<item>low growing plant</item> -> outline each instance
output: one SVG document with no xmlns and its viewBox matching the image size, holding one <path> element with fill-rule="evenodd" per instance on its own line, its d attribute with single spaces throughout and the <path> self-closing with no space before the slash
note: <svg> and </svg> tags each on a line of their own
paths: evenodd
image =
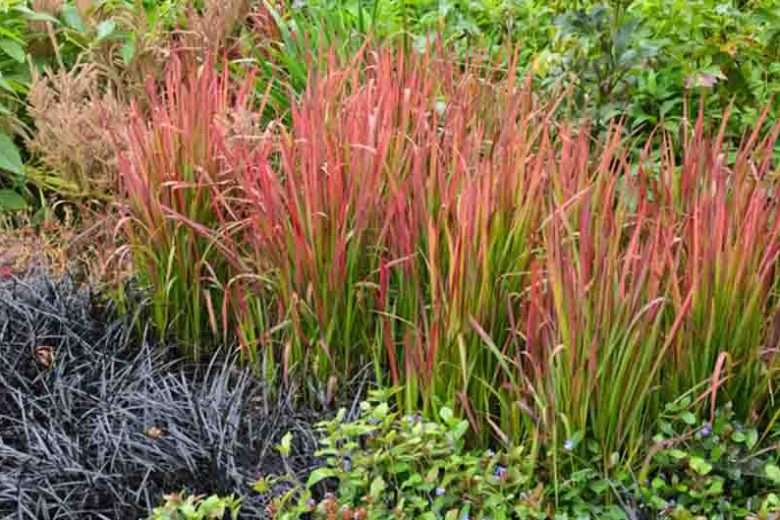
<svg viewBox="0 0 780 520">
<path fill-rule="evenodd" d="M 691 398 L 687 397 L 668 405 L 659 420 L 659 433 L 654 437 L 639 477 L 643 498 L 657 515 L 677 519 L 704 517 L 709 518 L 773 518 L 780 510 L 780 437 L 777 432 L 762 436 L 756 428 L 745 425 L 737 420 L 730 404 L 719 409 L 706 420 L 701 420 L 690 411 Z"/>
<path fill-rule="evenodd" d="M 294 488 L 271 505 L 275 518 L 290 519 L 309 513 L 315 518 L 393 518 L 452 519 L 493 517 L 498 519 L 514 517 L 543 518 L 540 507 L 542 496 L 533 492 L 530 460 L 521 447 L 505 453 L 495 453 L 489 450 L 479 453 L 467 451 L 464 442 L 469 423 L 455 417 L 452 410 L 445 407 L 441 409 L 437 420 L 428 420 L 419 415 L 403 415 L 388 404 L 389 393 L 375 393 L 370 400 L 361 404 L 360 418 L 346 422 L 344 409 L 333 419 L 319 424 L 322 446 L 316 454 L 324 459 L 324 465 L 311 473 L 305 485 Z M 334 493 L 319 493 L 323 485 Z M 260 482 L 262 488 L 270 484 Z"/>
<path fill-rule="evenodd" d="M 610 476 L 603 474 L 597 458 L 558 478 L 539 466 L 521 445 L 482 451 L 468 449 L 463 441 L 467 423 L 456 418 L 448 407 L 440 408 L 437 420 L 427 420 L 419 415 L 404 415 L 390 405 L 392 392 L 374 392 L 361 406 L 359 417 L 347 421 L 345 409 L 332 419 L 320 423 L 321 448 L 317 453 L 324 465 L 311 472 L 305 484 L 291 476 L 268 477 L 256 482 L 255 489 L 264 491 L 283 482 L 294 486 L 270 504 L 268 512 L 276 519 L 315 518 L 345 518 L 383 519 L 404 518 L 443 519 L 483 518 L 506 519 L 551 518 L 557 520 L 588 518 L 620 519 L 641 518 L 770 518 L 780 507 L 777 495 L 780 453 L 778 433 L 762 440 L 755 429 L 741 426 L 728 405 L 717 411 L 714 421 L 699 421 L 691 411 L 690 397 L 665 406 L 654 441 L 641 452 L 645 461 Z M 563 447 L 561 457 L 572 456 L 571 446 Z M 285 456 L 289 456 L 289 443 L 278 446 Z"/>
<path fill-rule="evenodd" d="M 236 520 L 239 516 L 241 501 L 232 495 L 225 497 L 213 495 L 207 497 L 182 494 L 177 494 L 164 495 L 164 503 L 160 506 L 155 508 L 149 516 L 149 520 L 222 520 L 227 513 L 232 520 Z"/>
</svg>

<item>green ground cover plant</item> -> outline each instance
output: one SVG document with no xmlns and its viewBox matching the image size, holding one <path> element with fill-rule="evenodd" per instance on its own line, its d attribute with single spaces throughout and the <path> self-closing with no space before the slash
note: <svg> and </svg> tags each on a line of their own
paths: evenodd
<svg viewBox="0 0 780 520">
<path fill-rule="evenodd" d="M 224 497 L 213 495 L 206 497 L 174 494 L 165 496 L 165 503 L 159 507 L 155 508 L 149 516 L 150 520 L 200 520 L 215 519 L 222 520 L 228 513 L 231 519 L 237 519 L 241 501 L 232 496 Z"/>
<path fill-rule="evenodd" d="M 262 492 L 281 483 L 294 485 L 270 504 L 266 512 L 273 518 L 371 519 L 410 518 L 434 519 L 489 518 L 501 519 L 638 518 L 770 518 L 780 510 L 777 435 L 760 450 L 757 432 L 735 420 L 729 405 L 718 410 L 713 420 L 700 421 L 690 410 L 691 400 L 686 398 L 668 405 L 656 427 L 658 432 L 643 463 L 634 469 L 607 477 L 589 468 L 570 472 L 556 484 L 544 468 L 536 467 L 523 448 L 472 450 L 464 442 L 469 423 L 454 416 L 452 409 L 444 407 L 435 418 L 401 414 L 389 404 L 393 391 L 376 392 L 360 406 L 359 417 L 347 421 L 345 409 L 319 425 L 322 466 L 312 471 L 305 481 L 294 475 L 263 476 L 253 487 Z M 276 447 L 283 456 L 290 457 L 290 435 Z M 166 503 L 169 510 L 181 501 L 178 496 Z"/>
</svg>

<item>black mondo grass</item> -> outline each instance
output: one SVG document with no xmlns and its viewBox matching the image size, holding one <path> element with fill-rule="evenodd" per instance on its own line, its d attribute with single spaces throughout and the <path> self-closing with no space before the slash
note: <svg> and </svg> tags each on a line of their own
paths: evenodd
<svg viewBox="0 0 780 520">
<path fill-rule="evenodd" d="M 109 309 L 96 304 L 90 292 L 78 288 L 68 279 L 53 281 L 41 272 L 23 277 L 0 280 L 0 518 L 36 519 L 103 518 L 141 518 L 169 492 L 212 493 L 243 495 L 242 518 L 262 518 L 268 498 L 251 492 L 251 485 L 259 476 L 292 470 L 302 474 L 311 468 L 316 442 L 311 425 L 321 417 L 312 411 L 301 411 L 285 400 L 269 400 L 261 382 L 231 356 L 218 355 L 207 364 L 193 365 L 177 360 L 173 348 L 153 345 L 127 319 L 119 318 Z M 273 447 L 288 430 L 295 434 L 294 456 L 284 464 Z"/>
</svg>

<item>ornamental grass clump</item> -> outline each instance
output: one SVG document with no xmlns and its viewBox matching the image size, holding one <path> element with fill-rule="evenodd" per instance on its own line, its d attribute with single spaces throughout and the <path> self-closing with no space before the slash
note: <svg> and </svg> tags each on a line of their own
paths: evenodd
<svg viewBox="0 0 780 520">
<path fill-rule="evenodd" d="M 33 170 L 32 179 L 40 186 L 74 198 L 109 200 L 117 188 L 116 156 L 110 135 L 126 121 L 127 106 L 111 91 L 101 92 L 99 72 L 95 66 L 86 64 L 66 72 L 47 70 L 42 74 L 35 74 L 28 96 L 28 112 L 34 122 L 36 130 L 28 144 L 30 150 L 41 163 L 42 168 Z"/>
<path fill-rule="evenodd" d="M 596 440 L 605 456 L 635 440 L 645 429 L 648 409 L 655 398 L 666 339 L 663 317 L 668 276 L 667 247 L 673 240 L 673 231 L 653 217 L 653 204 L 644 188 L 644 175 L 632 176 L 616 131 L 594 156 L 587 128 L 578 133 L 561 132 L 557 158 L 548 163 L 550 182 L 547 217 L 541 229 L 543 249 L 535 267 L 535 285 L 530 289 L 525 319 L 525 371 L 531 382 L 529 391 L 539 405 L 539 427 L 550 443 L 573 450 L 584 436 Z"/>
<path fill-rule="evenodd" d="M 542 111 L 535 111 L 529 88 L 508 78 L 495 86 L 482 79 L 479 60 L 462 67 L 439 48 L 420 55 L 365 49 L 350 63 L 340 65 L 331 53 L 328 72 L 312 78 L 299 103 L 293 107 L 290 127 L 280 129 L 275 146 L 267 143 L 245 162 L 244 209 L 249 215 L 248 241 L 252 246 L 254 272 L 273 273 L 282 327 L 276 327 L 277 337 L 267 339 L 278 346 L 282 375 L 287 380 L 291 371 L 314 375 L 322 385 L 342 379 L 372 360 L 380 383 L 406 386 L 403 400 L 408 410 L 454 400 L 480 430 L 501 393 L 494 390 L 516 371 L 505 362 L 503 350 L 519 348 L 510 334 L 532 249 L 530 236 L 541 222 L 544 161 L 534 159 L 532 150 L 546 127 Z M 510 402 L 504 400 L 500 421 L 512 415 Z"/>
<path fill-rule="evenodd" d="M 281 377 L 288 383 L 293 375 L 314 377 L 319 383 L 334 385 L 336 378 L 344 380 L 371 360 L 372 329 L 371 286 L 378 264 L 379 232 L 383 215 L 386 173 L 382 169 L 390 139 L 404 135 L 400 131 L 393 134 L 395 124 L 368 117 L 378 98 L 372 85 L 361 86 L 360 69 L 356 66 L 339 70 L 312 81 L 302 100 L 292 110 L 290 128 L 280 127 L 271 145 L 265 140 L 246 161 L 242 181 L 248 225 L 245 237 L 251 249 L 250 261 L 255 273 L 272 272 L 278 320 L 275 337 L 260 337 L 258 347 L 279 362 Z M 378 366 L 382 366 L 382 358 L 374 358 Z"/>
<path fill-rule="evenodd" d="M 240 82 L 206 62 L 200 66 L 176 59 L 147 116 L 135 115 L 120 163 L 127 215 L 123 225 L 142 281 L 150 287 L 151 310 L 159 330 L 174 334 L 197 355 L 213 338 L 236 338 L 264 377 L 329 403 L 336 389 L 371 363 L 379 385 L 404 387 L 394 398 L 406 413 L 421 409 L 429 415 L 446 405 L 468 421 L 474 438 L 531 443 L 533 455 L 571 453 L 570 463 L 596 458 L 605 468 L 620 460 L 635 461 L 665 403 L 690 393 L 699 412 L 732 400 L 740 420 L 777 420 L 777 326 L 778 180 L 771 161 L 777 129 L 762 138 L 757 131 L 732 150 L 721 134 L 707 137 L 701 116 L 679 147 L 670 139 L 651 140 L 640 155 L 632 152 L 617 123 L 601 138 L 588 127 L 555 119 L 555 106 L 542 103 L 524 83 L 477 58 L 462 63 L 439 45 L 420 53 L 366 45 L 347 62 L 335 51 L 322 53 L 300 97 L 291 96 L 289 119 L 258 127 L 275 84 L 252 96 L 253 72 Z"/>
<path fill-rule="evenodd" d="M 484 81 L 478 69 L 481 63 L 470 63 L 464 71 L 451 60 L 437 65 L 435 58 L 431 93 L 414 112 L 421 114 L 415 127 L 406 171 L 390 188 L 391 205 L 386 224 L 387 236 L 380 279 L 382 339 L 387 351 L 392 383 L 405 385 L 404 399 L 407 410 L 420 406 L 427 411 L 446 402 L 456 406 L 468 416 L 474 428 L 481 433 L 493 432 L 503 436 L 519 430 L 519 413 L 502 387 L 517 385 L 517 372 L 506 359 L 518 356 L 521 340 L 512 333 L 534 248 L 534 234 L 543 216 L 544 163 L 533 152 L 548 145 L 541 139 L 547 126 L 544 111 L 534 105 L 528 85 L 518 84 L 510 77 L 493 85 Z"/>
<path fill-rule="evenodd" d="M 239 185 L 227 146 L 231 114 L 245 113 L 249 92 L 231 83 L 226 72 L 218 73 L 210 61 L 200 65 L 174 56 L 159 93 L 153 83 L 149 84 L 148 93 L 150 104 L 147 117 L 137 107 L 125 133 L 117 137 L 119 147 L 127 149 L 120 154 L 119 163 L 126 216 L 121 225 L 142 284 L 150 288 L 150 309 L 154 323 L 162 334 L 172 333 L 196 359 L 213 338 L 223 338 L 233 322 L 223 299 L 231 278 L 241 271 L 240 261 L 231 250 L 223 246 L 224 236 L 238 220 L 225 201 Z"/>
<path fill-rule="evenodd" d="M 686 139 L 682 161 L 678 166 L 669 158 L 662 166 L 659 196 L 675 219 L 679 239 L 670 249 L 676 273 L 674 307 L 683 317 L 679 332 L 672 341 L 667 382 L 667 396 L 671 398 L 705 381 L 712 415 L 717 399 L 732 401 L 741 419 L 762 417 L 777 410 L 777 404 L 771 399 L 777 381 L 779 328 L 776 268 L 780 251 L 780 185 L 772 157 L 780 126 L 776 125 L 762 138 L 759 133 L 767 113 L 760 118 L 755 130 L 737 147 L 731 147 L 722 139 L 729 119 L 726 113 L 719 135 L 707 139 L 700 130 Z"/>
<path fill-rule="evenodd" d="M 525 336 L 526 374 L 530 376 L 529 392 L 538 401 L 541 430 L 553 445 L 601 458 L 604 468 L 613 465 L 617 454 L 627 454 L 630 461 L 642 449 L 646 433 L 662 413 L 664 404 L 691 393 L 696 406 L 714 414 L 717 405 L 732 401 L 742 420 L 770 419 L 777 411 L 775 391 L 777 375 L 775 267 L 778 255 L 778 183 L 771 169 L 771 156 L 777 128 L 761 141 L 756 132 L 731 151 L 720 136 L 704 136 L 701 117 L 680 151 L 665 141 L 660 161 L 632 164 L 619 140 L 619 128 L 593 156 L 588 133 L 560 133 L 559 159 L 550 163 L 550 204 L 541 233 L 544 245 L 535 265 L 538 280 L 529 292 Z M 586 437 L 596 444 L 580 443 Z"/>
</svg>

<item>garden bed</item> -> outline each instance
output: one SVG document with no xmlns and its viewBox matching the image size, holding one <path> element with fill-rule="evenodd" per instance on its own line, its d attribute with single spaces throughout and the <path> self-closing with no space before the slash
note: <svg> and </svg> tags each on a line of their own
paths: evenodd
<svg viewBox="0 0 780 520">
<path fill-rule="evenodd" d="M 12 518 L 129 518 L 150 515 L 155 520 L 199 520 L 226 516 L 374 520 L 742 518 L 769 520 L 780 513 L 780 108 L 780 4 L 775 0 L 306 0 L 0 0 L 0 515 Z"/>
</svg>

